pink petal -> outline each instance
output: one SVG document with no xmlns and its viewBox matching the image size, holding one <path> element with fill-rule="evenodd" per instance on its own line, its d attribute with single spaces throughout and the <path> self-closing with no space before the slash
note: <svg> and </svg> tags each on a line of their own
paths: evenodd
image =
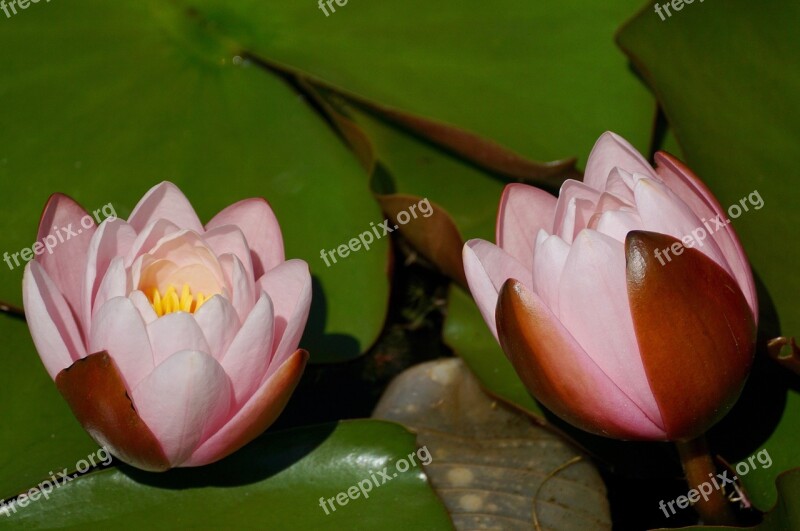
<svg viewBox="0 0 800 531">
<path fill-rule="evenodd" d="M 215 255 L 220 256 L 226 254 L 233 254 L 239 259 L 248 275 L 254 279 L 258 278 L 254 273 L 253 264 L 249 247 L 244 235 L 242 231 L 236 226 L 226 225 L 210 230 L 203 235 L 203 239 L 211 249 Z"/>
<path fill-rule="evenodd" d="M 567 243 L 571 243 L 575 235 L 588 224 L 600 198 L 601 192 L 578 181 L 568 180 L 562 184 L 556 206 L 552 233 L 560 235 Z"/>
<path fill-rule="evenodd" d="M 98 309 L 109 300 L 115 297 L 124 297 L 128 295 L 127 276 L 127 272 L 124 266 L 124 260 L 122 256 L 118 256 L 112 260 L 101 282 L 95 299 L 93 311 L 93 316 L 97 314 Z"/>
<path fill-rule="evenodd" d="M 145 253 L 149 252 L 165 237 L 180 231 L 181 229 L 170 221 L 163 219 L 158 219 L 148 224 L 137 236 L 130 250 L 125 259 L 125 266 L 130 267 L 138 257 Z"/>
<path fill-rule="evenodd" d="M 615 168 L 619 168 L 631 173 L 637 172 L 649 176 L 655 175 L 652 168 L 648 162 L 634 147 L 621 137 L 611 132 L 606 132 L 598 140 L 592 150 L 588 159 L 584 176 L 584 182 L 587 186 L 599 190 L 603 190 L 610 173 Z"/>
<path fill-rule="evenodd" d="M 627 208 L 635 208 L 635 198 L 633 192 L 634 180 L 632 174 L 620 168 L 614 168 L 611 171 L 606 184 L 603 195 L 611 195 L 624 204 Z"/>
<path fill-rule="evenodd" d="M 252 308 L 255 301 L 255 284 L 254 280 L 236 256 L 232 254 L 226 254 L 219 257 L 219 262 L 225 277 L 231 293 L 231 302 L 238 315 L 240 322 L 244 322 Z"/>
<path fill-rule="evenodd" d="M 95 298 L 101 282 L 112 260 L 118 256 L 123 256 L 127 253 L 136 237 L 134 229 L 124 221 L 107 219 L 99 227 L 92 238 L 87 253 L 87 264 L 82 286 L 83 292 L 83 325 L 88 329 L 90 322 Z"/>
<path fill-rule="evenodd" d="M 135 207 L 128 221 L 137 232 L 141 232 L 151 223 L 159 219 L 166 219 L 182 229 L 188 229 L 199 233 L 203 233 L 203 227 L 192 206 L 180 189 L 172 183 L 165 181 L 151 188 L 143 197 Z"/>
<path fill-rule="evenodd" d="M 81 316 L 83 300 L 81 290 L 90 242 L 96 229 L 93 219 L 91 228 L 86 229 L 81 224 L 81 219 L 88 215 L 82 207 L 68 196 L 61 194 L 55 194 L 50 197 L 43 211 L 36 240 L 50 247 L 50 253 L 46 248 L 34 259 L 41 265 L 60 291 L 76 317 Z M 73 237 L 69 232 L 78 233 Z M 59 236 L 64 239 L 62 243 Z"/>
<path fill-rule="evenodd" d="M 131 301 L 125 297 L 117 297 L 109 300 L 99 308 L 92 324 L 89 352 L 94 353 L 106 351 L 115 362 L 124 380 L 129 391 L 135 388 L 139 382 L 153 371 L 155 364 L 145 324 L 139 312 Z"/>
<path fill-rule="evenodd" d="M 497 316 L 501 327 L 501 344 L 527 388 L 550 409 L 566 420 L 589 431 L 619 438 L 634 439 L 665 439 L 665 429 L 658 425 L 616 384 L 606 374 L 578 343 L 570 333 L 535 293 L 528 290 L 520 283 L 511 283 L 504 289 Z M 508 299 L 516 291 L 516 300 Z M 514 308 L 518 303 L 522 308 Z"/>
<path fill-rule="evenodd" d="M 23 280 L 23 298 L 27 321 L 36 348 L 50 376 L 54 379 L 60 371 L 72 365 L 73 362 L 86 356 L 84 343 L 74 317 L 66 301 L 59 291 L 56 285 L 49 277 L 42 266 L 37 261 L 31 261 L 25 268 Z"/>
<path fill-rule="evenodd" d="M 215 461 L 229 455 L 251 441 L 272 424 L 284 408 L 299 381 L 308 358 L 308 352 L 298 350 L 289 357 L 259 388 L 241 409 L 219 430 L 201 444 L 184 466 L 201 466 Z"/>
<path fill-rule="evenodd" d="M 145 323 L 149 324 L 157 319 L 158 317 L 149 300 L 142 291 L 137 290 L 130 293 L 129 298 L 137 309 Z"/>
<path fill-rule="evenodd" d="M 273 339 L 274 319 L 272 302 L 267 294 L 263 292 L 261 296 L 255 305 L 222 359 L 221 363 L 233 384 L 236 405 L 241 406 L 249 399 L 262 381 L 270 364 Z"/>
<path fill-rule="evenodd" d="M 227 420 L 230 413 L 232 396 L 231 383 L 219 363 L 207 354 L 195 351 L 181 351 L 173 354 L 162 363 L 133 390 L 132 397 L 135 409 L 159 441 L 172 467 L 180 466 L 192 453 L 200 442 L 221 427 Z"/>
<path fill-rule="evenodd" d="M 269 271 L 259 280 L 259 287 L 268 294 L 273 304 L 274 318 L 274 353 L 267 373 L 267 377 L 274 373 L 297 348 L 306 325 L 310 308 L 312 293 L 311 278 L 307 264 L 303 260 L 294 259 L 283 263 Z"/>
<path fill-rule="evenodd" d="M 211 355 L 211 350 L 200 328 L 191 314 L 184 312 L 177 312 L 166 315 L 147 325 L 147 330 L 153 352 L 155 366 L 159 366 L 164 361 L 178 351 L 189 350 L 201 352 Z"/>
<path fill-rule="evenodd" d="M 652 179 L 643 179 L 638 181 L 634 189 L 637 203 L 637 209 L 642 220 L 642 229 L 672 236 L 680 240 L 685 237 L 692 237 L 692 232 L 703 228 L 703 224 L 686 204 L 665 185 Z M 725 270 L 732 275 L 730 266 L 715 240 L 710 237 L 697 243 L 698 240 L 693 240 L 689 248 L 696 248 L 716 262 Z"/>
<path fill-rule="evenodd" d="M 226 208 L 217 214 L 206 226 L 208 231 L 226 225 L 235 225 L 243 231 L 252 254 L 252 258 L 255 278 L 259 278 L 266 272 L 284 262 L 285 258 L 282 234 L 277 219 L 268 203 L 264 200 L 259 198 L 253 198 L 238 202 Z"/>
<path fill-rule="evenodd" d="M 532 272 L 526 268 L 515 258 L 511 256 L 499 247 L 480 239 L 475 239 L 467 241 L 462 252 L 465 273 L 471 293 L 485 321 L 493 334 L 497 339 L 497 332 L 495 320 L 495 312 L 499 290 L 508 278 L 513 278 L 520 281 L 530 288 L 532 284 Z"/>
<path fill-rule="evenodd" d="M 496 241 L 498 246 L 514 257 L 527 268 L 531 269 L 535 238 L 540 229 L 551 231 L 553 226 L 556 203 L 556 197 L 544 191 L 534 187 L 522 184 L 510 184 L 505 187 L 501 200 L 498 213 Z"/>
<path fill-rule="evenodd" d="M 757 320 L 758 314 L 758 302 L 755 285 L 750 267 L 744 250 L 735 232 L 730 224 L 725 224 L 724 228 L 720 229 L 711 220 L 719 215 L 723 222 L 728 219 L 728 215 L 713 194 L 697 176 L 677 159 L 663 152 L 658 152 L 655 157 L 657 166 L 656 171 L 667 186 L 688 205 L 698 218 L 705 223 L 713 230 L 712 235 L 729 265 L 751 308 Z"/>
<path fill-rule="evenodd" d="M 241 324 L 234 308 L 224 296 L 216 295 L 204 303 L 194 314 L 194 318 L 207 341 L 211 354 L 220 362 L 240 328 Z"/>
<path fill-rule="evenodd" d="M 609 210 L 602 214 L 599 219 L 595 228 L 599 232 L 609 236 L 622 243 L 624 243 L 627 233 L 633 230 L 641 229 L 643 223 L 641 218 L 638 213 L 634 212 Z"/>
<path fill-rule="evenodd" d="M 548 235 L 543 231 L 539 232 L 533 259 L 533 290 L 556 315 L 559 307 L 559 288 L 561 276 L 571 247 L 559 237 L 554 235 Z"/>
<path fill-rule="evenodd" d="M 624 245 L 608 236 L 591 230 L 585 230 L 578 235 L 565 264 L 560 283 L 560 321 L 604 373 L 658 426 L 663 426 L 660 413 L 646 375 L 638 347 L 628 301 Z"/>
</svg>

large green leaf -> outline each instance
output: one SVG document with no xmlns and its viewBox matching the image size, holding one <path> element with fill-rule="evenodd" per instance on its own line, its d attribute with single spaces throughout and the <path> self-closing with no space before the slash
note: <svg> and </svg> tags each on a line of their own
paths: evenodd
<svg viewBox="0 0 800 531">
<path fill-rule="evenodd" d="M 619 41 L 657 95 L 690 166 L 708 183 L 723 205 L 734 205 L 756 190 L 763 199 L 763 208 L 745 213 L 733 222 L 756 272 L 766 288 L 760 295 L 762 333 L 771 337 L 780 333 L 788 336 L 800 333 L 800 306 L 797 301 L 800 285 L 797 269 L 798 247 L 786 242 L 800 224 L 800 189 L 790 181 L 797 172 L 793 155 L 800 144 L 800 109 L 795 103 L 800 92 L 800 71 L 794 67 L 800 54 L 800 35 L 797 31 L 800 7 L 795 1 L 779 1 L 756 4 L 745 0 L 732 0 L 722 5 L 694 3 L 663 23 L 649 5 L 619 32 Z M 796 391 L 788 390 L 786 405 L 776 430 L 763 444 L 776 464 L 742 478 L 756 506 L 765 511 L 777 500 L 773 481 L 781 471 L 800 466 L 797 441 L 800 436 L 800 400 Z"/>
<path fill-rule="evenodd" d="M 14 496 L 45 478 L 66 468 L 73 468 L 76 462 L 95 451 L 97 446 L 74 418 L 69 408 L 59 394 L 37 356 L 25 323 L 19 319 L 0 314 L 0 336 L 3 342 L 2 360 L 4 369 L 0 372 L 0 403 L 3 411 L 0 435 L 0 500 Z"/>
<path fill-rule="evenodd" d="M 0 88 L 5 127 L 0 128 L 0 196 L 4 201 L 4 214 L 0 220 L 4 249 L 12 253 L 34 243 L 39 215 L 48 195 L 56 190 L 70 194 L 90 210 L 112 202 L 119 216 L 127 216 L 139 198 L 151 186 L 167 178 L 182 187 L 204 221 L 233 201 L 259 195 L 271 201 L 283 228 L 288 256 L 308 260 L 316 282 L 311 320 L 302 344 L 317 362 L 354 357 L 371 345 L 384 322 L 388 291 L 386 241 L 377 241 L 370 252 L 356 253 L 330 268 L 319 260 L 321 248 L 332 249 L 367 229 L 382 216 L 368 189 L 363 170 L 330 128 L 280 77 L 235 55 L 239 48 L 172 2 L 126 0 L 110 3 L 94 0 L 73 5 L 59 2 L 35 4 L 3 25 L 0 47 L 14 52 L 0 55 L 4 80 Z M 0 299 L 20 303 L 21 267 L 0 274 Z"/>
<path fill-rule="evenodd" d="M 271 433 L 221 462 L 198 469 L 180 469 L 161 474 L 114 468 L 88 474 L 55 489 L 47 500 L 40 498 L 0 521 L 0 528 L 42 528 L 47 527 L 137 529 L 387 529 L 452 529 L 446 510 L 431 489 L 415 455 L 416 467 L 409 464 L 409 455 L 417 451 L 414 436 L 398 425 L 386 422 L 363 420 Z M 353 495 L 333 510 L 330 501 L 326 503 L 328 515 L 319 498 L 330 499 L 355 486 Z M 362 482 L 368 498 L 356 487 Z M 386 472 L 390 479 L 381 476 L 380 471 Z M 374 473 L 378 485 L 371 479 Z"/>
<path fill-rule="evenodd" d="M 532 2 L 525 0 L 431 2 L 424 0 L 393 0 L 347 4 L 328 16 L 308 3 L 241 0 L 224 4 L 216 0 L 185 0 L 224 33 L 238 40 L 247 51 L 281 68 L 299 72 L 353 96 L 394 109 L 451 124 L 492 139 L 534 160 L 556 160 L 588 153 L 596 138 L 607 128 L 620 133 L 642 149 L 648 147 L 654 102 L 628 69 L 623 55 L 613 45 L 613 31 L 638 4 L 637 0 L 598 3 L 591 0 L 566 0 L 558 2 Z"/>
</svg>

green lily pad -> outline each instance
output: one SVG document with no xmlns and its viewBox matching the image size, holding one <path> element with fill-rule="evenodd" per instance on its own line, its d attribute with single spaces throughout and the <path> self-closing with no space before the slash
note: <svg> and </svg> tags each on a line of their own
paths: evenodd
<svg viewBox="0 0 800 531">
<path fill-rule="evenodd" d="M 0 500 L 10 498 L 55 473 L 74 468 L 76 462 L 91 454 L 97 449 L 97 445 L 77 422 L 42 365 L 27 331 L 27 325 L 20 319 L 0 314 L 0 335 L 3 339 L 3 364 L 6 369 L 0 372 L 0 403 L 3 407 L 3 428 L 0 433 Z"/>
<path fill-rule="evenodd" d="M 230 203 L 249 197 L 264 197 L 271 202 L 283 229 L 287 257 L 303 258 L 310 264 L 315 281 L 311 319 L 301 346 L 310 350 L 313 361 L 335 361 L 354 357 L 372 345 L 384 322 L 388 300 L 387 241 L 377 241 L 369 252 L 356 253 L 330 268 L 319 261 L 320 249 L 331 249 L 361 233 L 382 218 L 358 162 L 319 116 L 279 76 L 240 57 L 239 47 L 172 2 L 122 0 L 112 4 L 96 1 L 72 5 L 56 2 L 33 5 L 2 25 L 0 48 L 16 51 L 0 56 L 0 67 L 7 77 L 0 90 L 6 127 L 0 129 L 0 195 L 4 200 L 4 214 L 0 220 L 5 249 L 12 253 L 33 245 L 40 214 L 49 194 L 58 191 L 71 195 L 90 211 L 111 203 L 120 217 L 126 217 L 139 199 L 153 184 L 170 179 L 183 189 L 204 222 Z M 20 303 L 22 267 L 0 273 L 0 300 Z"/>
<path fill-rule="evenodd" d="M 53 490 L 48 499 L 37 499 L 0 520 L 0 529 L 51 527 L 55 522 L 60 527 L 79 528 L 96 527 L 120 529 L 314 529 L 453 529 L 446 510 L 431 488 L 423 469 L 409 464 L 409 455 L 417 452 L 414 436 L 399 425 L 381 421 L 363 420 L 270 433 L 219 463 L 196 469 L 179 469 L 160 474 L 147 473 L 125 467 L 90 473 Z"/>
<path fill-rule="evenodd" d="M 624 57 L 613 45 L 613 33 L 621 21 L 638 6 L 638 0 L 599 3 L 589 0 L 567 0 L 557 3 L 505 0 L 493 3 L 471 0 L 457 4 L 419 0 L 396 0 L 342 5 L 326 15 L 314 5 L 297 2 L 266 3 L 253 0 L 240 0 L 223 4 L 215 0 L 186 0 L 223 34 L 235 39 L 248 51 L 277 68 L 296 73 L 361 100 L 455 126 L 494 141 L 532 160 L 549 161 L 587 154 L 601 132 L 611 128 L 644 150 L 649 142 L 654 101 L 628 68 Z"/>
</svg>

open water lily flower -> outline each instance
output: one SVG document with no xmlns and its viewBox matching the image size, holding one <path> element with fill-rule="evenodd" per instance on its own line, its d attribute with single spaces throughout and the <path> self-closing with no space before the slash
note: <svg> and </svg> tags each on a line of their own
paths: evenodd
<svg viewBox="0 0 800 531">
<path fill-rule="evenodd" d="M 166 181 L 148 191 L 127 220 L 109 219 L 38 256 L 25 269 L 23 288 L 26 315 L 33 339 L 44 365 L 75 414 L 94 439 L 124 461 L 146 470 L 203 465 L 227 456 L 263 432 L 279 416 L 300 378 L 309 354 L 297 348 L 307 320 L 311 298 L 311 281 L 307 264 L 300 260 L 285 260 L 282 236 L 275 214 L 263 199 L 247 199 L 227 207 L 203 227 L 189 201 L 175 185 Z M 87 212 L 67 196 L 56 194 L 47 202 L 39 228 L 40 241 L 61 227 L 77 227 Z"/>
<path fill-rule="evenodd" d="M 484 318 L 530 392 L 556 414 L 586 431 L 623 439 L 686 440 L 697 436 L 725 415 L 740 394 L 753 359 L 757 309 L 756 293 L 748 261 L 723 209 L 705 185 L 684 164 L 664 153 L 657 154 L 655 170 L 631 145 L 610 132 L 600 138 L 588 159 L 584 181 L 567 180 L 556 197 L 532 186 L 509 184 L 501 200 L 497 226 L 497 245 L 481 240 L 469 240 L 462 253 L 469 287 Z"/>
</svg>

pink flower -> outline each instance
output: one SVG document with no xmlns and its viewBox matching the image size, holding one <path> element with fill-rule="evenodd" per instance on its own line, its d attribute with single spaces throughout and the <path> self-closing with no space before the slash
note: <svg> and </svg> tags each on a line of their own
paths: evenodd
<svg viewBox="0 0 800 531">
<path fill-rule="evenodd" d="M 164 182 L 151 189 L 140 201 L 127 221 L 110 218 L 92 229 L 79 228 L 86 212 L 67 195 L 52 195 L 44 210 L 38 233 L 40 241 L 64 227 L 77 234 L 54 247 L 52 255 L 44 252 L 26 266 L 23 283 L 25 311 L 34 343 L 47 370 L 92 438 L 122 459 L 145 470 L 164 470 L 171 467 L 204 465 L 228 456 L 258 435 L 278 418 L 300 378 L 309 354 L 297 347 L 307 319 L 311 298 L 311 282 L 307 264 L 300 260 L 285 261 L 281 230 L 269 205 L 262 199 L 245 199 L 221 211 L 204 228 L 186 197 L 173 183 Z"/>
<path fill-rule="evenodd" d="M 569 180 L 562 185 L 558 198 L 536 188 L 520 184 L 507 185 L 500 204 L 495 245 L 481 240 L 469 240 L 463 251 L 464 268 L 471 291 L 484 318 L 530 392 L 558 416 L 587 431 L 623 439 L 685 440 L 700 434 L 727 412 L 740 393 L 753 359 L 757 302 L 752 275 L 745 254 L 730 224 L 712 222 L 728 219 L 716 199 L 694 174 L 669 154 L 657 153 L 655 170 L 628 142 L 609 132 L 600 137 L 588 160 L 584 182 Z"/>
</svg>

